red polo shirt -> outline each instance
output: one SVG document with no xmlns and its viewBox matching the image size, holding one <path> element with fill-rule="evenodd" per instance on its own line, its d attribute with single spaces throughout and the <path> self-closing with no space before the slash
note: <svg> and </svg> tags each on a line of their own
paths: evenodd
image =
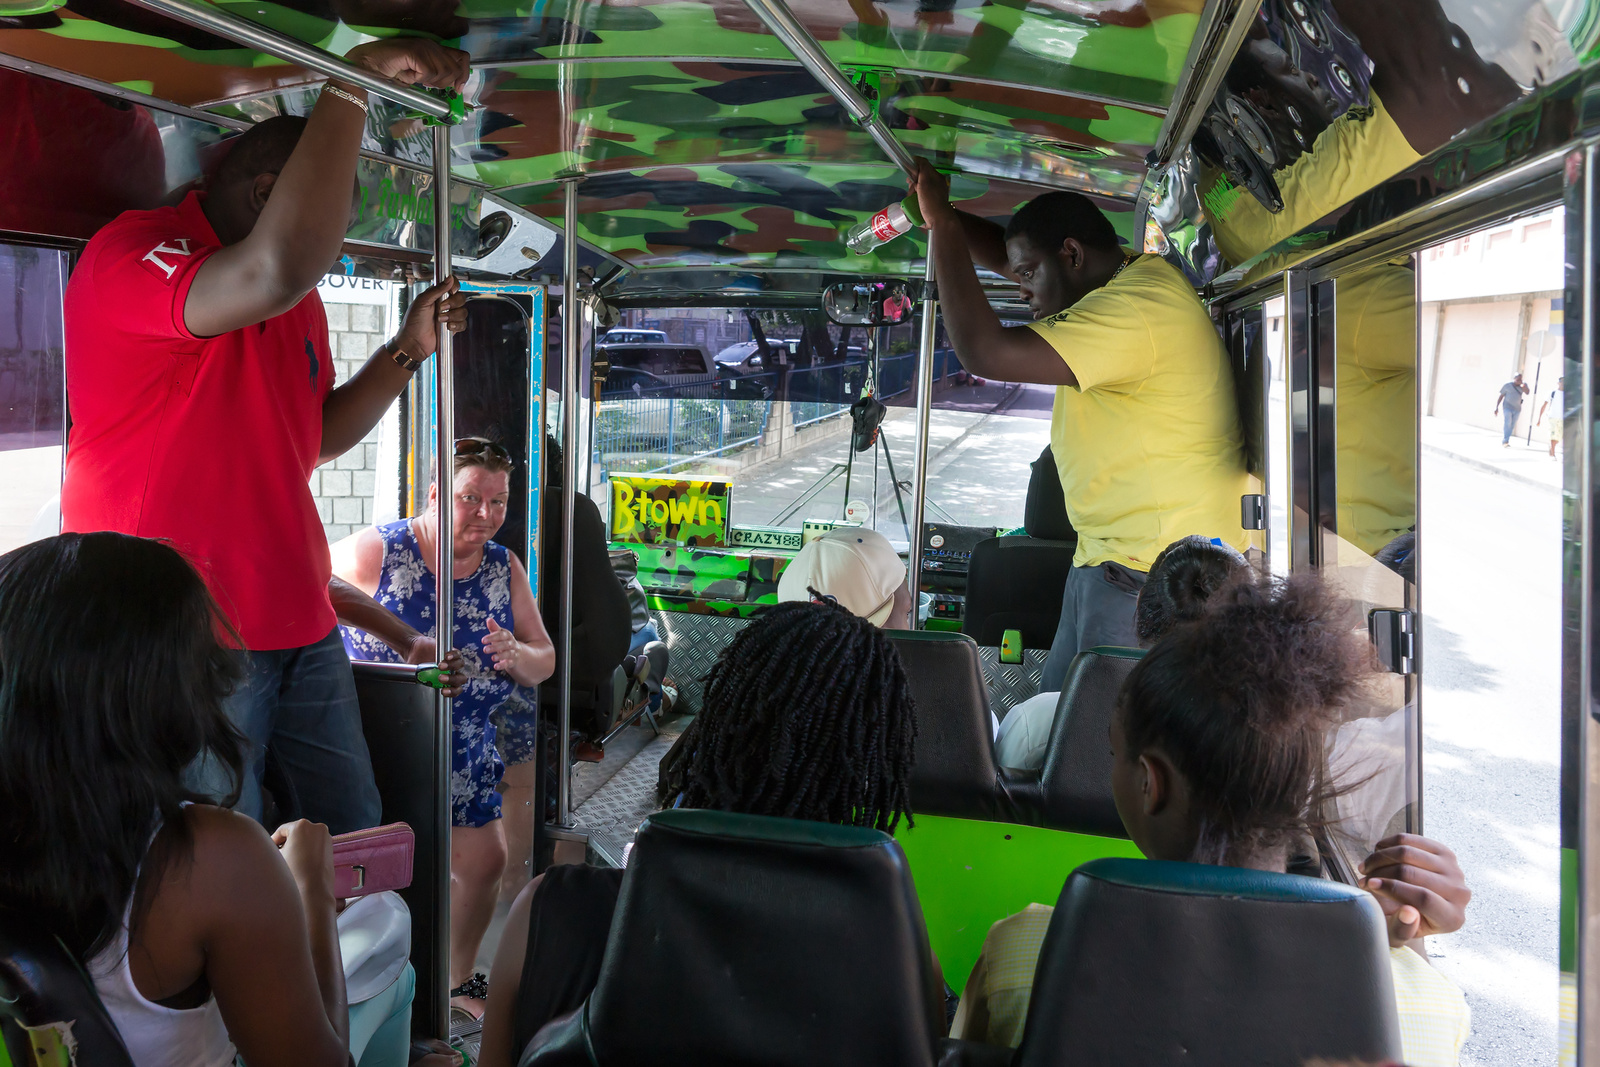
<svg viewBox="0 0 1600 1067">
<path fill-rule="evenodd" d="M 122 213 L 88 243 L 65 294 L 66 370 L 71 426 L 61 504 L 64 531 L 109 530 L 168 540 L 194 562 L 249 649 L 286 649 L 317 642 L 333 629 L 336 619 L 327 595 L 329 549 L 308 483 L 321 447 L 322 403 L 332 386 L 333 370 L 323 305 L 314 291 L 282 316 L 216 337 L 199 339 L 185 327 L 184 303 L 199 266 L 221 245 L 201 209 L 200 194 L 190 194 L 178 207 Z"/>
</svg>

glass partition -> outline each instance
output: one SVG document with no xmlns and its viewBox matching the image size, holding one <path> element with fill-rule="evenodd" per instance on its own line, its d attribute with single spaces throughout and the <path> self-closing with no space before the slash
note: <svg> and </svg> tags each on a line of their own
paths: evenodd
<svg viewBox="0 0 1600 1067">
<path fill-rule="evenodd" d="M 1409 256 L 1340 276 L 1332 286 L 1333 309 L 1320 302 L 1318 314 L 1332 313 L 1333 352 L 1318 351 L 1319 381 L 1332 380 L 1332 420 L 1319 419 L 1318 431 L 1332 433 L 1332 442 L 1320 442 L 1316 510 L 1321 524 L 1319 552 L 1323 576 L 1350 601 L 1353 625 L 1392 642 L 1393 619 L 1408 627 L 1417 607 L 1415 556 L 1417 536 L 1416 281 Z M 1415 697 L 1414 659 L 1390 644 L 1393 656 L 1369 696 L 1336 733 L 1330 757 L 1336 785 L 1347 790 L 1339 797 L 1336 832 L 1352 865 L 1359 864 L 1377 842 L 1397 832 L 1421 832 L 1416 774 L 1419 725 Z M 1329 337 L 1324 318 L 1317 333 L 1320 341 Z"/>
<path fill-rule="evenodd" d="M 1351 626 L 1371 635 L 1384 674 L 1329 739 L 1329 779 L 1344 792 L 1329 811 L 1331 840 L 1351 873 L 1378 841 L 1401 831 L 1424 834 L 1453 850 L 1474 896 L 1461 930 L 1426 939 L 1431 964 L 1461 986 L 1473 1014 L 1461 1063 L 1505 1065 L 1556 1061 L 1561 873 L 1562 382 L 1561 220 L 1547 211 L 1508 220 L 1412 255 L 1369 264 L 1326 280 L 1290 280 L 1290 420 L 1296 565 L 1314 564 L 1349 602 Z"/>
</svg>

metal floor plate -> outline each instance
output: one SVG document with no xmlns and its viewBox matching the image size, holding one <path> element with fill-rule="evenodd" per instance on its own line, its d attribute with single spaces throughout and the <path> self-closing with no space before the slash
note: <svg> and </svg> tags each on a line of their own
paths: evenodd
<svg viewBox="0 0 1600 1067">
<path fill-rule="evenodd" d="M 999 662 L 999 648 L 979 646 L 980 663 L 987 687 L 991 710 L 1003 720 L 1011 707 L 1039 693 L 1047 651 L 1027 649 L 1022 664 L 1006 664 Z"/>
<path fill-rule="evenodd" d="M 573 812 L 575 827 L 591 835 L 591 846 L 607 860 L 621 867 L 623 851 L 646 816 L 657 809 L 656 795 L 660 762 L 689 721 L 680 717 L 664 724 L 660 735 L 645 745 Z"/>
</svg>

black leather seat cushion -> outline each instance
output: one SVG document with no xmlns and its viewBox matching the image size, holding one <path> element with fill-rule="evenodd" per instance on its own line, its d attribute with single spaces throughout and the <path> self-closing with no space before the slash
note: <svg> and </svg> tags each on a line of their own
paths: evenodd
<svg viewBox="0 0 1600 1067">
<path fill-rule="evenodd" d="M 1042 770 L 1039 774 L 1040 802 L 1047 825 L 1088 833 L 1126 838 L 1126 832 L 1116 810 L 1110 782 L 1112 760 L 1109 748 L 1109 730 L 1124 682 L 1144 653 L 1139 649 L 1100 646 L 1077 654 L 1069 668 L 1058 703 Z"/>
<path fill-rule="evenodd" d="M 1177 1067 L 1290 1067 L 1316 1057 L 1364 1061 L 1399 1061 L 1401 1052 L 1386 936 L 1380 910 L 1369 894 L 1341 884 L 1298 876 L 1182 863 L 1103 858 L 1083 865 L 1067 880 L 1043 944 L 1017 1067 Z"/>
<path fill-rule="evenodd" d="M 1076 542 L 1077 535 L 1068 515 L 1064 498 L 1064 492 L 1051 446 L 1047 445 L 1032 465 L 1025 503 L 1024 527 L 1029 537 L 1047 540 Z"/>
<path fill-rule="evenodd" d="M 987 539 L 975 545 L 968 570 L 962 632 L 973 637 L 980 646 L 998 647 L 1007 629 L 1019 630 L 1026 649 L 1049 649 L 1059 624 L 1064 590 L 1076 548 L 1076 540 L 1044 540 L 1034 537 L 1011 536 Z"/>
<path fill-rule="evenodd" d="M 46 1028 L 53 1023 L 70 1024 L 70 1035 L 76 1042 L 78 1052 L 71 1062 L 89 1067 L 134 1067 L 115 1025 L 101 1003 L 89 977 L 62 944 L 25 915 L 0 908 L 0 1032 L 12 1063 L 20 1066 L 35 1063 L 30 1037 L 21 1028 Z"/>
<path fill-rule="evenodd" d="M 642 826 L 624 879 L 598 982 L 584 1009 L 547 1024 L 524 1052 L 523 1067 L 570 1063 L 648 1067 L 652 1065 L 760 1064 L 764 1067 L 913 1065 L 933 1067 L 945 1018 L 922 917 L 904 855 L 891 837 L 873 830 L 775 818 L 681 809 L 653 814 Z"/>
<path fill-rule="evenodd" d="M 917 732 L 910 798 L 913 812 L 975 819 L 1012 821 L 1011 806 L 1001 788 L 993 751 L 993 724 L 976 643 L 967 636 L 941 631 L 886 631 L 900 655 L 916 705 Z"/>
</svg>

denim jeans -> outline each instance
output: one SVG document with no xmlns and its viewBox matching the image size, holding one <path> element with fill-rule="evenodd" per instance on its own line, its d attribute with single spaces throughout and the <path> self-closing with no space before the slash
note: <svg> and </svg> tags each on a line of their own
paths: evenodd
<svg viewBox="0 0 1600 1067">
<path fill-rule="evenodd" d="M 1509 405 L 1502 405 L 1503 433 L 1502 444 L 1508 443 L 1514 431 L 1520 412 L 1521 408 L 1514 408 Z"/>
<path fill-rule="evenodd" d="M 630 654 L 637 653 L 649 642 L 661 640 L 655 624 L 651 622 L 646 624 L 634 633 L 630 647 Z M 650 696 L 650 709 L 652 713 L 659 712 L 662 702 L 662 694 L 658 691 Z"/>
<path fill-rule="evenodd" d="M 231 720 L 249 741 L 237 810 L 259 821 L 263 816 L 263 783 L 270 748 L 275 770 L 274 796 L 285 819 L 305 818 L 326 824 L 334 835 L 380 824 L 381 806 L 363 730 L 352 670 L 337 628 L 315 644 L 292 649 L 236 653 L 244 676 L 224 707 Z M 212 762 L 190 769 L 196 790 L 218 798 L 226 796 L 232 785 L 226 773 Z"/>
<path fill-rule="evenodd" d="M 1064 589 L 1061 618 L 1044 668 L 1040 692 L 1060 691 L 1070 664 L 1078 652 L 1098 646 L 1136 647 L 1137 641 L 1134 624 L 1138 594 L 1148 576 L 1113 562 L 1087 567 L 1073 566 Z"/>
</svg>

